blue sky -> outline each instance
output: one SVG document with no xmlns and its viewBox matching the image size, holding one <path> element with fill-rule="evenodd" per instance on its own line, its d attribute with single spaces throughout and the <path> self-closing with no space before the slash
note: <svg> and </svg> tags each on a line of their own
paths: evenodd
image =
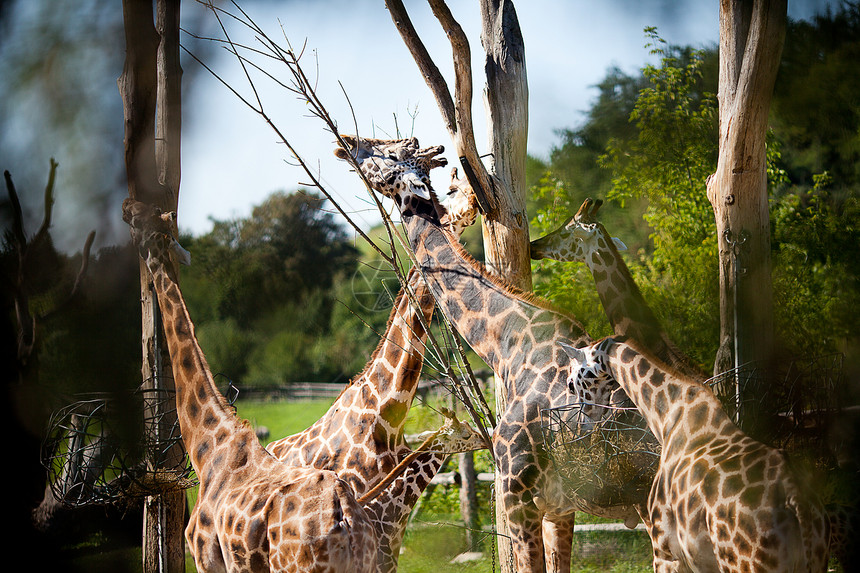
<svg viewBox="0 0 860 573">
<path fill-rule="evenodd" d="M 59 161 L 52 235 L 62 250 L 78 251 L 89 229 L 97 229 L 96 248 L 127 239 L 127 229 L 119 218 L 119 203 L 127 193 L 122 176 L 122 108 L 115 81 L 123 69 L 120 4 L 103 5 L 100 0 L 78 0 L 73 4 L 17 0 L 4 22 L 0 73 L 22 63 L 43 71 L 24 78 L 42 90 L 35 98 L 26 89 L 0 84 L 0 160 L 11 171 L 33 225 L 41 219 L 41 196 L 50 156 Z M 594 87 L 613 65 L 632 75 L 649 60 L 643 28 L 656 25 L 661 36 L 672 44 L 706 47 L 717 43 L 719 0 L 515 0 L 525 44 L 529 90 L 529 153 L 544 158 L 559 141 L 556 130 L 578 126 L 597 93 Z M 450 144 L 434 100 L 380 0 L 244 0 L 239 3 L 271 37 L 286 35 L 295 48 L 305 44 L 304 70 L 317 77 L 318 93 L 343 132 L 377 136 L 414 135 L 425 145 Z M 183 143 L 179 220 L 181 228 L 198 235 L 211 229 L 211 220 L 245 217 L 274 190 L 292 191 L 307 179 L 267 125 L 223 85 L 189 58 L 184 57 Z M 268 112 L 306 162 L 317 169 L 328 190 L 362 227 L 372 226 L 379 218 L 357 176 L 333 156 L 333 137 L 294 95 L 259 76 L 255 82 Z M 469 37 L 473 58 L 475 132 L 480 153 L 487 150 L 482 94 L 483 84 L 478 1 L 449 0 L 449 6 Z M 405 0 L 412 20 L 440 69 L 451 84 L 450 45 L 424 0 Z M 236 60 L 224 50 L 199 51 L 206 64 L 242 94 L 252 94 Z M 182 24 L 192 35 L 215 36 L 215 20 L 196 1 L 182 3 Z M 838 0 L 788 1 L 791 18 L 805 18 Z M 433 177 L 437 189 L 447 185 L 448 169 L 438 169 Z M 284 78 L 286 69 L 268 66 L 270 72 Z M 182 43 L 194 49 L 196 40 L 185 34 Z M 44 106 L 46 98 L 62 102 L 61 106 Z M 66 42 L 79 42 L 74 50 Z"/>
<path fill-rule="evenodd" d="M 654 25 L 668 43 L 700 47 L 716 45 L 718 38 L 718 0 L 620 0 L 601 2 L 578 0 L 531 0 L 516 4 L 526 50 L 529 91 L 529 153 L 544 158 L 558 142 L 557 129 L 578 126 L 596 93 L 594 87 L 613 65 L 632 75 L 649 60 L 643 28 Z M 309 72 L 318 73 L 319 94 L 343 132 L 354 133 L 353 119 L 363 135 L 393 136 L 397 133 L 417 136 L 423 145 L 450 144 L 434 100 L 395 28 L 382 1 L 284 1 L 249 4 L 249 14 L 271 37 L 287 37 L 294 47 L 307 43 L 304 64 Z M 289 156 L 263 121 L 209 74 L 202 74 L 194 91 L 194 101 L 185 107 L 185 134 L 183 142 L 183 173 L 179 218 L 183 228 L 199 234 L 211 228 L 209 220 L 245 216 L 273 190 L 291 190 L 308 179 L 301 170 L 288 164 Z M 308 118 L 303 102 L 262 78 L 254 83 L 264 96 L 264 105 L 307 163 L 317 167 L 329 191 L 365 227 L 379 220 L 358 178 L 332 156 L 333 138 L 316 118 Z M 473 59 L 475 132 L 480 153 L 486 150 L 479 12 L 477 1 L 449 1 L 452 12 L 469 36 Z M 413 23 L 451 86 L 450 48 L 444 33 L 424 2 L 406 1 Z M 207 62 L 216 72 L 245 94 L 251 93 L 234 58 L 226 53 Z M 789 2 L 790 16 L 805 18 L 827 2 Z M 438 169 L 434 179 L 437 188 L 446 183 L 448 169 Z M 286 69 L 271 68 L 282 77 Z"/>
<path fill-rule="evenodd" d="M 529 90 L 529 153 L 544 158 L 558 142 L 556 129 L 578 126 L 596 93 L 593 87 L 612 65 L 632 74 L 648 60 L 643 28 L 655 25 L 670 44 L 714 45 L 718 32 L 717 2 L 697 0 L 683 3 L 627 1 L 603 2 L 532 0 L 516 4 L 526 49 Z M 396 30 L 382 2 L 272 2 L 250 6 L 249 15 L 272 37 L 283 37 L 279 24 L 294 47 L 306 43 L 305 67 L 319 76 L 319 94 L 343 132 L 354 133 L 352 110 L 360 133 L 385 137 L 397 134 L 417 136 L 423 145 L 450 144 L 433 97 Z M 285 147 L 276 142 L 274 133 L 259 117 L 208 73 L 196 79 L 193 103 L 185 106 L 182 185 L 179 216 L 181 227 L 198 234 L 210 228 L 209 218 L 224 219 L 245 215 L 275 189 L 293 189 L 308 179 L 301 170 L 290 165 Z M 318 167 L 330 193 L 365 227 L 379 220 L 358 178 L 332 156 L 333 139 L 318 119 L 309 117 L 302 101 L 262 77 L 253 82 L 263 95 L 266 108 L 306 162 Z M 476 1 L 452 1 L 449 6 L 469 37 L 473 59 L 475 132 L 480 153 L 486 151 L 479 13 Z M 424 2 L 405 2 L 415 26 L 451 86 L 451 49 L 442 30 Z M 226 52 L 206 62 L 233 87 L 248 95 L 251 91 L 235 59 Z M 434 175 L 437 189 L 444 185 L 449 170 L 440 168 Z M 286 69 L 273 67 L 271 71 L 283 78 Z"/>
</svg>

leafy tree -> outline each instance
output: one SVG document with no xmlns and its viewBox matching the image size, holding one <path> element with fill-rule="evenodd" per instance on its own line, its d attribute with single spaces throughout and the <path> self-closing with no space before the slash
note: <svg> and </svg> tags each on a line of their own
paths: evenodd
<svg viewBox="0 0 860 573">
<path fill-rule="evenodd" d="M 625 78 L 612 69 L 600 86 L 600 95 L 582 127 L 565 133 L 562 145 L 554 151 L 540 181 L 532 186 L 537 212 L 531 224 L 536 235 L 551 230 L 572 213 L 586 195 L 610 199 L 600 214 L 608 229 L 634 248 L 623 254 L 643 294 L 675 341 L 706 366 L 713 358 L 718 339 L 716 242 L 713 214 L 705 194 L 705 178 L 713 172 L 717 149 L 716 103 L 717 51 L 670 47 L 649 28 L 650 47 L 660 58 L 659 64 L 644 67 L 639 78 Z M 767 143 L 776 331 L 783 351 L 800 357 L 854 348 L 860 336 L 853 311 L 860 296 L 860 278 L 856 254 L 859 221 L 860 183 L 854 172 L 860 109 L 849 95 L 860 80 L 860 68 L 845 65 L 857 45 L 858 5 L 846 5 L 840 12 L 820 17 L 809 23 L 789 23 L 782 67 L 778 78 Z M 585 266 L 543 261 L 536 268 L 536 290 L 573 311 L 595 337 L 609 332 Z M 649 235 L 640 243 L 634 226 L 628 226 L 622 211 L 644 217 Z M 823 100 L 829 111 L 827 121 L 818 120 Z M 599 134 L 591 142 L 603 141 L 603 146 L 589 144 L 585 134 Z M 637 86 L 631 100 L 622 86 Z M 629 124 L 618 120 L 628 110 Z M 798 105 L 794 98 L 798 94 L 805 103 Z"/>
<path fill-rule="evenodd" d="M 358 254 L 343 229 L 324 208 L 324 199 L 298 190 L 293 193 L 276 192 L 255 208 L 248 218 L 229 221 L 216 221 L 211 232 L 198 238 L 184 237 L 183 241 L 193 253 L 192 266 L 183 271 L 182 284 L 198 328 L 199 338 L 214 371 L 221 372 L 236 382 L 251 387 L 272 387 L 295 381 L 331 381 L 347 378 L 365 364 L 361 348 L 371 350 L 375 342 L 368 339 L 369 330 L 362 321 L 346 316 L 338 299 L 351 297 L 348 278 L 356 271 Z"/>
<path fill-rule="evenodd" d="M 856 185 L 860 180 L 860 104 L 856 98 L 860 88 L 860 75 L 857 64 L 860 59 L 860 3 L 842 3 L 836 12 L 829 11 L 808 21 L 789 22 L 786 40 L 774 95 L 772 123 L 782 142 L 785 161 L 792 181 L 807 188 L 814 185 L 813 177 L 827 170 L 835 186 Z"/>
<path fill-rule="evenodd" d="M 316 291 L 329 289 L 337 276 L 353 272 L 357 252 L 331 214 L 323 210 L 324 199 L 301 191 L 292 194 L 274 193 L 262 204 L 253 208 L 250 218 L 234 221 L 216 221 L 211 232 L 189 243 L 195 254 L 195 263 L 183 277 L 205 276 L 214 290 L 204 295 L 201 302 L 200 316 L 207 318 L 225 319 L 231 316 L 243 328 L 270 315 L 277 308 L 290 301 L 300 304 L 303 298 Z"/>
</svg>

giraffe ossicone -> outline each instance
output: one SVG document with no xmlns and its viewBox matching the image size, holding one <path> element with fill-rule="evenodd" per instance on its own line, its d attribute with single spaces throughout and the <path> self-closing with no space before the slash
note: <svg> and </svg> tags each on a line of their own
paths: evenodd
<svg viewBox="0 0 860 573">
<path fill-rule="evenodd" d="M 337 157 L 354 159 L 375 191 L 395 201 L 420 271 L 443 312 L 468 345 L 492 369 L 507 398 L 507 406 L 500 415 L 493 435 L 494 459 L 501 486 L 496 495 L 509 524 L 518 572 L 569 571 L 575 511 L 582 511 L 632 522 L 637 518 L 637 507 L 600 508 L 565 492 L 542 444 L 541 411 L 568 403 L 565 373 L 569 359 L 557 346 L 558 339 L 578 347 L 590 342 L 590 337 L 573 317 L 566 315 L 532 294 L 522 292 L 494 275 L 470 256 L 444 225 L 445 209 L 429 186 L 429 171 L 446 163 L 437 156 L 444 150 L 440 145 L 420 149 L 417 140 L 360 140 L 350 136 L 341 138 L 348 148 L 335 150 Z"/>
<path fill-rule="evenodd" d="M 677 571 L 739 573 L 743 571 L 772 572 L 793 571 L 826 572 L 830 545 L 829 520 L 819 500 L 797 474 L 783 452 L 748 437 L 734 424 L 708 386 L 669 367 L 633 343 L 608 338 L 581 348 L 561 347 L 570 358 L 570 386 L 577 401 L 587 394 L 604 401 L 619 385 L 631 399 L 662 446 L 656 476 L 652 484 L 644 520 L 653 544 L 655 571 Z"/>
<path fill-rule="evenodd" d="M 165 215 L 157 208 L 127 198 L 123 205 L 123 218 L 131 227 L 132 238 L 151 273 L 171 361 L 176 389 L 176 404 L 182 439 L 199 482 L 198 497 L 184 533 L 198 572 L 216 571 L 262 573 L 271 571 L 296 572 L 334 571 L 372 573 L 376 571 L 376 535 L 371 519 L 355 498 L 353 490 L 333 472 L 306 467 L 291 467 L 277 461 L 263 449 L 248 421 L 240 420 L 216 386 L 197 338 L 169 257 L 174 243 L 171 214 Z"/>
</svg>

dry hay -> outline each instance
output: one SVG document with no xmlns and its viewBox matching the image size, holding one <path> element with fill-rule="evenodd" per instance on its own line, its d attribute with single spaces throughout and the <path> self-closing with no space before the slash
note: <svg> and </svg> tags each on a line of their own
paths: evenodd
<svg viewBox="0 0 860 573">
<path fill-rule="evenodd" d="M 607 406 L 608 413 L 601 421 L 589 428 L 578 423 L 583 404 L 577 403 L 543 411 L 543 427 L 545 449 L 551 460 L 566 492 L 601 507 L 626 506 L 646 501 L 659 461 L 660 445 L 648 429 L 641 415 L 635 408 Z"/>
</svg>

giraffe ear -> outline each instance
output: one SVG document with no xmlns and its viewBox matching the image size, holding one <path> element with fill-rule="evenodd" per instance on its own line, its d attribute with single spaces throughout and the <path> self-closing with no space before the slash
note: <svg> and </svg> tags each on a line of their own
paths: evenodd
<svg viewBox="0 0 860 573">
<path fill-rule="evenodd" d="M 585 353 L 583 350 L 563 342 L 559 342 L 559 344 L 562 349 L 571 359 L 579 364 L 585 363 L 586 359 Z"/>
<path fill-rule="evenodd" d="M 611 239 L 615 246 L 617 250 L 622 251 L 626 251 L 627 247 L 625 243 L 618 238 L 616 237 L 612 237 Z"/>
<path fill-rule="evenodd" d="M 191 264 L 191 254 L 185 249 L 174 239 L 172 239 L 170 244 L 170 248 L 173 253 L 177 256 L 178 261 L 182 264 L 187 266 Z"/>
</svg>

